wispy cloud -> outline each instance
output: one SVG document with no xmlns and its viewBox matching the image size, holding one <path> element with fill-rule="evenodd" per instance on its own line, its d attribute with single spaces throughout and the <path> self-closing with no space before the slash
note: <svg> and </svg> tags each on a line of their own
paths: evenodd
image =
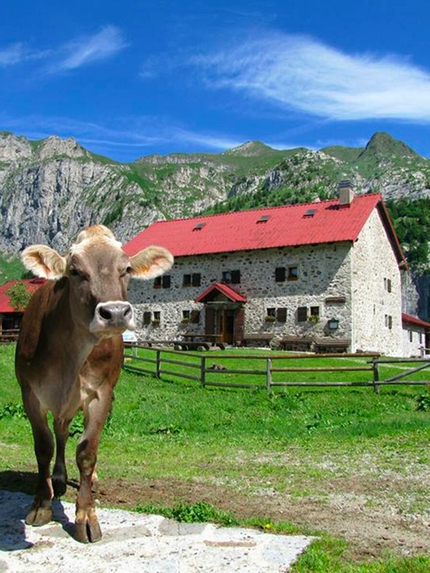
<svg viewBox="0 0 430 573">
<path fill-rule="evenodd" d="M 273 33 L 260 37 L 256 40 L 247 40 L 237 46 L 210 54 L 194 56 L 189 63 L 203 71 L 207 86 L 238 91 L 262 101 L 315 116 L 332 120 L 392 119 L 426 123 L 430 121 L 430 73 L 412 64 L 406 59 L 391 55 L 379 56 L 371 54 L 346 54 L 311 38 Z"/>
<path fill-rule="evenodd" d="M 109 58 L 128 46 L 122 32 L 118 27 L 110 25 L 105 27 L 100 31 L 94 35 L 77 38 L 59 48 L 60 58 L 50 66 L 49 71 L 54 72 L 73 70 L 92 63 Z"/>
<path fill-rule="evenodd" d="M 56 135 L 62 137 L 74 136 L 81 144 L 115 148 L 135 148 L 144 151 L 148 148 L 152 151 L 167 145 L 190 145 L 202 149 L 224 150 L 237 146 L 244 142 L 243 138 L 237 138 L 222 134 L 206 133 L 197 133 L 160 118 L 152 117 L 142 117 L 124 118 L 112 121 L 113 127 L 107 127 L 98 123 L 81 121 L 64 117 L 27 116 L 19 118 L 12 118 L 0 113 L 0 124 L 4 129 L 8 129 L 23 133 L 32 139 L 41 139 L 51 135 Z M 133 125 L 134 129 L 124 128 L 125 125 Z"/>
<path fill-rule="evenodd" d="M 0 67 L 6 67 L 16 65 L 31 60 L 39 60 L 46 57 L 51 53 L 47 50 L 43 51 L 39 50 L 33 50 L 21 42 L 17 42 L 0 49 Z"/>
</svg>

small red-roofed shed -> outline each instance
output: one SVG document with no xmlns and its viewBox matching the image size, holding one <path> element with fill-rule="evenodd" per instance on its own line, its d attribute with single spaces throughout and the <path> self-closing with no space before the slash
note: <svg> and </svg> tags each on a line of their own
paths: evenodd
<svg viewBox="0 0 430 573">
<path fill-rule="evenodd" d="M 18 283 L 24 284 L 28 292 L 33 293 L 47 281 L 45 279 L 37 278 L 31 278 L 33 279 L 12 280 L 0 285 L 0 337 L 6 340 L 16 338 L 17 333 L 21 325 L 23 310 L 13 308 L 8 291 Z"/>
</svg>

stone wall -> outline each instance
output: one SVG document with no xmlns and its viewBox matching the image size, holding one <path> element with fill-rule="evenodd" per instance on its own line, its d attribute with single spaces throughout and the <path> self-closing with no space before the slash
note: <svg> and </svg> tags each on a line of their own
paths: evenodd
<svg viewBox="0 0 430 573">
<path fill-rule="evenodd" d="M 353 323 L 352 350 L 376 351 L 393 356 L 401 356 L 403 351 L 402 342 L 401 303 L 401 294 L 400 273 L 396 259 L 378 211 L 374 210 L 366 223 L 353 247 L 352 281 L 353 287 L 352 295 Z"/>
<path fill-rule="evenodd" d="M 425 347 L 425 332 L 424 328 L 416 325 L 405 323 L 403 325 L 403 356 L 408 357 L 418 357 L 422 356 L 422 351 Z"/>
<path fill-rule="evenodd" d="M 232 288 L 246 297 L 244 327 L 245 335 L 266 332 L 273 333 L 275 340 L 287 335 L 351 339 L 351 291 L 350 284 L 351 268 L 350 245 L 345 242 L 327 245 L 305 246 L 200 256 L 178 257 L 171 272 L 170 288 L 153 288 L 153 282 L 132 281 L 129 298 L 135 306 L 139 337 L 153 340 L 175 339 L 183 332 L 204 332 L 205 317 L 203 304 L 193 302 L 195 298 L 213 283 L 221 281 L 223 271 L 240 270 L 241 284 L 231 284 Z M 276 267 L 297 267 L 298 275 L 297 280 L 274 281 Z M 311 307 L 319 307 L 319 322 L 308 321 L 298 322 L 297 308 L 307 306 L 309 315 Z M 286 308 L 286 322 L 270 322 L 265 319 L 270 308 Z M 183 286 L 183 274 L 201 273 L 201 286 Z M 198 324 L 182 322 L 183 311 L 200 310 L 200 320 Z M 160 323 L 143 324 L 144 312 L 160 313 Z M 331 318 L 339 319 L 339 328 L 331 333 L 326 322 Z"/>
</svg>

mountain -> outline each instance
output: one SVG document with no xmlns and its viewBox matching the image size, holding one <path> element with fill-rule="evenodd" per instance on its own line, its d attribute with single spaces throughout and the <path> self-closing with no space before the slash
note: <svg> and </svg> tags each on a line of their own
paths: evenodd
<svg viewBox="0 0 430 573">
<path fill-rule="evenodd" d="M 28 244 L 37 242 L 49 244 L 60 250 L 64 249 L 83 226 L 99 222 L 109 225 L 121 240 L 127 240 L 155 220 L 192 215 L 199 212 L 218 212 L 264 205 L 271 205 L 324 199 L 335 195 L 339 179 L 350 178 L 358 193 L 381 192 L 387 200 L 430 198 L 430 161 L 414 152 L 410 147 L 385 133 L 375 133 L 365 148 L 327 147 L 315 152 L 307 149 L 275 150 L 259 141 L 251 141 L 220 154 L 200 153 L 144 156 L 132 163 L 122 164 L 90 152 L 72 138 L 64 139 L 52 136 L 40 141 L 32 141 L 9 132 L 0 132 L 0 251 L 7 254 L 15 254 Z"/>
</svg>

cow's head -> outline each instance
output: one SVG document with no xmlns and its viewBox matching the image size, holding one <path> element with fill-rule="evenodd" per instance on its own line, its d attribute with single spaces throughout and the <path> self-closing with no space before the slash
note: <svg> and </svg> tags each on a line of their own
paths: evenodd
<svg viewBox="0 0 430 573">
<path fill-rule="evenodd" d="M 74 320 L 98 337 L 109 337 L 135 328 L 132 308 L 127 299 L 127 289 L 130 278 L 147 279 L 155 278 L 171 268 L 174 258 L 166 249 L 156 246 L 150 246 L 131 257 L 127 256 L 110 230 L 100 224 L 88 228 L 79 234 L 77 240 L 66 255 L 61 255 L 49 247 L 42 245 L 30 246 L 23 251 L 22 258 L 25 267 L 37 276 L 55 280 L 63 279 L 68 281 L 70 292 L 70 305 Z"/>
</svg>

